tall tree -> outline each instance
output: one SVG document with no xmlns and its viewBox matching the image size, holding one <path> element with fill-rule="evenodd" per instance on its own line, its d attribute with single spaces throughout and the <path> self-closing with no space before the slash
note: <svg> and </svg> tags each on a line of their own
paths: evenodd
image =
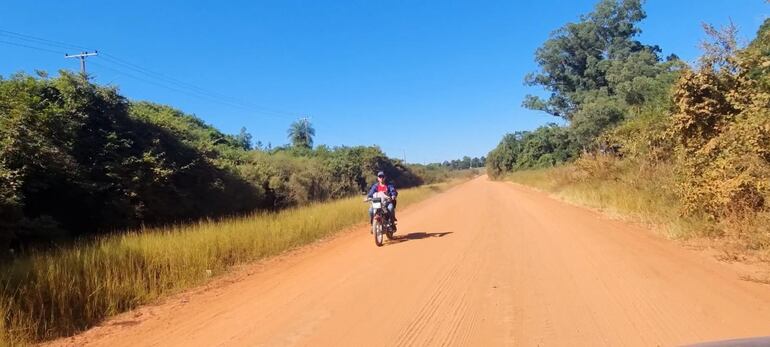
<svg viewBox="0 0 770 347">
<path fill-rule="evenodd" d="M 641 32 L 636 25 L 646 16 L 642 8 L 641 0 L 601 0 L 590 14 L 581 17 L 578 23 L 569 23 L 552 33 L 550 38 L 536 51 L 536 60 L 540 68 L 539 72 L 528 75 L 525 80 L 526 84 L 542 86 L 552 94 L 546 101 L 536 96 L 528 95 L 524 103 L 525 107 L 544 111 L 556 116 L 571 120 L 585 100 L 602 94 L 609 95 L 615 94 L 609 72 L 617 62 L 626 62 L 631 55 L 640 54 L 644 57 L 637 58 L 647 64 L 649 59 L 657 61 L 657 47 L 643 45 L 633 38 Z M 624 70 L 616 66 L 614 70 Z"/>
<path fill-rule="evenodd" d="M 244 149 L 245 150 L 249 150 L 253 149 L 252 140 L 252 136 L 244 126 L 240 130 L 239 134 L 235 136 L 236 145 Z M 257 147 L 261 147 L 261 144 L 258 140 Z"/>
<path fill-rule="evenodd" d="M 659 55 L 660 49 L 656 46 L 642 44 L 634 38 L 641 32 L 637 25 L 645 16 L 641 0 L 600 0 L 592 12 L 582 17 L 579 22 L 567 24 L 555 32 L 536 52 L 536 60 L 541 70 L 527 76 L 525 82 L 532 86 L 542 86 L 551 95 L 546 99 L 528 94 L 523 104 L 530 109 L 541 110 L 569 121 L 571 134 L 583 149 L 596 148 L 595 140 L 600 134 L 647 108 L 659 106 L 667 102 L 669 88 L 675 80 L 684 64 L 673 55 L 663 62 Z"/>
<path fill-rule="evenodd" d="M 310 122 L 306 117 L 297 121 L 293 122 L 288 130 L 288 136 L 291 142 L 294 147 L 305 148 L 309 149 L 313 147 L 313 136 L 315 136 L 315 130 Z"/>
</svg>

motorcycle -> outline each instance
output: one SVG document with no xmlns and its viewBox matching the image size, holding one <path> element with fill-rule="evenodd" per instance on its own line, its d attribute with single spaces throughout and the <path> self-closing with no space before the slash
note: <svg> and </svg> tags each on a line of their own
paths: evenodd
<svg viewBox="0 0 770 347">
<path fill-rule="evenodd" d="M 374 236 L 375 242 L 378 247 L 382 246 L 385 236 L 390 240 L 394 238 L 393 234 L 395 233 L 396 229 L 391 213 L 388 211 L 387 207 L 391 200 L 387 195 L 378 193 L 374 197 L 365 199 L 366 201 L 371 203 L 371 207 L 374 212 L 374 215 L 372 221 L 372 228 L 371 232 Z"/>
</svg>

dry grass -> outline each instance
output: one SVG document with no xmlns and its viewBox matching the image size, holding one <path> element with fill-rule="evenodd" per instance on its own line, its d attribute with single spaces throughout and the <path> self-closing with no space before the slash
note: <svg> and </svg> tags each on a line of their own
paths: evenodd
<svg viewBox="0 0 770 347">
<path fill-rule="evenodd" d="M 510 180 L 552 193 L 569 202 L 598 209 L 611 216 L 654 225 L 670 238 L 713 237 L 720 236 L 722 232 L 704 217 L 700 216 L 682 217 L 681 212 L 681 205 L 675 191 L 674 175 L 670 167 L 641 168 L 622 161 L 609 158 L 596 158 L 594 159 L 582 159 L 575 163 L 548 169 L 515 172 L 508 176 Z"/>
<path fill-rule="evenodd" d="M 676 239 L 708 240 L 710 245 L 724 254 L 717 258 L 724 261 L 749 261 L 770 262 L 770 213 L 765 212 L 718 221 L 705 215 L 682 215 L 684 209 L 675 189 L 676 177 L 672 166 L 660 165 L 653 167 L 643 167 L 627 161 L 605 157 L 580 159 L 574 163 L 554 168 L 516 172 L 509 175 L 510 180 L 551 193 L 569 202 L 597 209 L 611 216 L 652 225 L 655 230 L 662 231 L 665 236 Z"/>
<path fill-rule="evenodd" d="M 245 217 L 214 221 L 204 221 L 194 224 L 143 230 L 91 240 L 58 250 L 30 255 L 3 267 L 0 278 L 0 345 L 14 345 L 69 335 L 83 330 L 109 316 L 128 310 L 166 295 L 197 285 L 235 265 L 271 256 L 314 241 L 366 220 L 366 207 L 358 196 L 352 198 L 287 210 L 276 213 L 260 213 Z M 401 191 L 399 202 L 401 208 L 446 189 L 450 184 L 442 184 Z"/>
</svg>

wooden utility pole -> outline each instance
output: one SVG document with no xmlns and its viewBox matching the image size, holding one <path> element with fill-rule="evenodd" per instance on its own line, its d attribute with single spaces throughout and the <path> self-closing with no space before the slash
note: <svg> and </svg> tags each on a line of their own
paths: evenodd
<svg viewBox="0 0 770 347">
<path fill-rule="evenodd" d="M 90 53 L 88 52 L 83 52 L 79 54 L 75 54 L 71 55 L 69 54 L 65 54 L 65 58 L 79 58 L 80 60 L 81 69 L 81 73 L 84 77 L 86 74 L 86 58 L 90 56 L 94 56 L 98 55 L 98 51 L 95 51 Z"/>
</svg>

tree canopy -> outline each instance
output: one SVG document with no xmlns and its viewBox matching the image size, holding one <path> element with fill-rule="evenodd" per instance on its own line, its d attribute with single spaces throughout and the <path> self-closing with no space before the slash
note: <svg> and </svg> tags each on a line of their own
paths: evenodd
<svg viewBox="0 0 770 347">
<path fill-rule="evenodd" d="M 244 127 L 237 135 L 225 134 L 196 117 L 167 106 L 142 101 L 133 102 L 120 95 L 117 88 L 94 85 L 79 75 L 63 71 L 58 78 L 34 77 L 21 74 L 0 80 L 0 252 L 8 246 L 51 241 L 148 225 L 168 223 L 243 213 L 259 209 L 277 209 L 299 204 L 347 196 L 364 190 L 377 171 L 384 169 L 401 188 L 422 184 L 422 179 L 401 162 L 388 158 L 378 147 L 311 148 L 314 130 L 309 122 L 296 122 L 291 127 L 299 131 L 294 146 L 264 149 L 260 145 L 254 150 L 251 136 Z"/>
<path fill-rule="evenodd" d="M 641 32 L 638 25 L 646 16 L 640 0 L 600 0 L 589 14 L 580 17 L 578 22 L 566 24 L 552 33 L 550 37 L 534 54 L 539 70 L 526 76 L 525 83 L 530 86 L 542 87 L 549 95 L 545 98 L 527 94 L 523 103 L 526 108 L 543 111 L 566 120 L 566 126 L 551 124 L 530 132 L 518 132 L 505 136 L 498 147 L 489 154 L 487 164 L 491 174 L 514 170 L 554 165 L 577 157 L 579 152 L 604 151 L 618 145 L 605 142 L 602 135 L 626 121 L 649 112 L 659 112 L 670 103 L 670 90 L 684 65 L 674 54 L 663 60 L 660 56 L 661 51 L 657 46 L 640 43 L 636 38 Z"/>
<path fill-rule="evenodd" d="M 288 136 L 291 142 L 294 147 L 304 148 L 308 148 L 308 149 L 313 147 L 313 138 L 315 135 L 315 130 L 310 122 L 307 118 L 303 118 L 296 121 L 291 124 L 288 130 Z"/>
</svg>

